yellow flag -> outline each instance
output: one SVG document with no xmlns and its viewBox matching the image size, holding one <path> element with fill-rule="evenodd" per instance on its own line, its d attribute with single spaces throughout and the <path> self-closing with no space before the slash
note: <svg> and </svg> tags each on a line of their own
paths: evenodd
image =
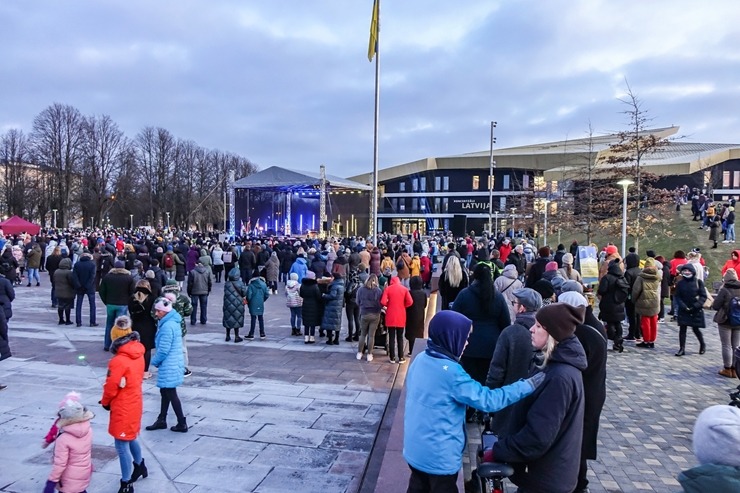
<svg viewBox="0 0 740 493">
<path fill-rule="evenodd" d="M 374 0 L 374 4 L 373 9 L 370 30 L 370 34 L 368 52 L 368 58 L 371 62 L 377 52 L 378 39 L 379 23 L 379 0 Z"/>
</svg>

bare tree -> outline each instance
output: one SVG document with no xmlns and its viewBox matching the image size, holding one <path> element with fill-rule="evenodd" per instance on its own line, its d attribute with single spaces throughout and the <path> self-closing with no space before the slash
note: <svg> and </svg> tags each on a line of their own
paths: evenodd
<svg viewBox="0 0 740 493">
<path fill-rule="evenodd" d="M 26 212 L 24 205 L 25 200 L 24 193 L 27 185 L 26 170 L 30 162 L 30 141 L 20 129 L 9 129 L 2 137 L 0 141 L 0 161 L 3 167 L 4 173 L 2 184 L 2 190 L 5 201 L 4 211 L 9 215 L 16 215 L 23 216 Z"/>
</svg>

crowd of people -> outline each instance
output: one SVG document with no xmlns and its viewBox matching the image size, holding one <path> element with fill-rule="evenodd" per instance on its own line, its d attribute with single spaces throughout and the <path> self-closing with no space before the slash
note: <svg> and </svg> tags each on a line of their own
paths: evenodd
<svg viewBox="0 0 740 493">
<path fill-rule="evenodd" d="M 408 372 L 407 428 L 424 432 L 426 408 L 428 396 L 446 388 L 452 393 L 434 407 L 453 418 L 451 430 L 441 435 L 439 453 L 459 465 L 462 421 L 479 419 L 479 411 L 497 411 L 491 425 L 500 438 L 488 457 L 517 465 L 513 480 L 526 491 L 588 491 L 587 460 L 596 458 L 599 416 L 604 403 L 608 339 L 615 353 L 623 353 L 627 341 L 644 350 L 655 349 L 659 326 L 669 315 L 679 324 L 678 356 L 687 355 L 687 333 L 690 326 L 704 355 L 705 310 L 713 307 L 722 343 L 722 376 L 736 377 L 733 351 L 740 343 L 740 251 L 734 251 L 722 271 L 724 284 L 714 298 L 704 284 L 707 274 L 699 249 L 675 252 L 670 260 L 648 249 L 644 258 L 631 250 L 623 258 L 613 244 L 600 251 L 598 283 L 583 285 L 578 245 L 536 248 L 532 240 L 471 235 L 458 239 L 443 235 L 427 238 L 380 235 L 375 244 L 362 238 L 245 238 L 232 241 L 213 235 L 140 231 L 51 232 L 35 237 L 25 235 L 8 239 L 0 258 L 0 360 L 10 355 L 7 334 L 15 285 L 42 286 L 38 272 L 49 272 L 51 305 L 57 309 L 58 324 L 82 326 L 86 297 L 91 327 L 98 326 L 95 313 L 98 296 L 106 308 L 103 349 L 114 353 L 101 404 L 111 411 L 110 429 L 122 464 L 121 492 L 133 492 L 132 483 L 148 473 L 137 440 L 141 418 L 141 380 L 152 378 L 154 365 L 161 396 L 160 416 L 147 430 L 166 429 L 170 406 L 178 419 L 171 431 L 187 432 L 188 426 L 176 389 L 190 373 L 186 339 L 188 327 L 209 322 L 209 297 L 215 285 L 223 283 L 222 324 L 227 342 L 264 339 L 277 328 L 265 326 L 266 301 L 272 296 L 282 297 L 291 334 L 312 345 L 322 338 L 326 344 L 350 343 L 358 358 L 373 362 L 376 345 L 386 348 L 390 364 L 405 363 L 414 350 L 415 339 L 424 337 L 429 293 L 437 285 L 441 310 L 430 322 L 427 349 Z M 436 459 L 421 457 L 410 444 L 406 457 L 413 470 L 409 491 L 422 491 L 437 480 L 446 485 L 458 471 L 434 466 Z M 417 374 L 424 359 L 431 372 L 436 364 L 455 369 L 448 384 L 430 387 Z M 72 420 L 79 429 L 90 419 L 84 409 Z M 69 395 L 62 409 L 78 408 L 79 399 Z M 57 467 L 49 479 L 53 490 L 63 474 Z M 243 333 L 247 313 L 250 318 L 249 332 Z"/>
</svg>

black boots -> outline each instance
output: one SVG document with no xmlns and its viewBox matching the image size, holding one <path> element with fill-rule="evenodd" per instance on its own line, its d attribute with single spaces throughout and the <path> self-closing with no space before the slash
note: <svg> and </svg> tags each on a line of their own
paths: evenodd
<svg viewBox="0 0 740 493">
<path fill-rule="evenodd" d="M 226 329 L 226 334 L 225 341 L 227 342 L 231 341 L 231 339 L 230 335 L 231 329 Z"/>
<path fill-rule="evenodd" d="M 141 464 L 133 463 L 133 471 L 129 483 L 134 483 L 139 477 L 148 478 L 148 471 L 146 467 L 144 459 L 142 458 Z"/>
<path fill-rule="evenodd" d="M 118 491 L 118 493 L 134 493 L 134 489 L 130 482 L 120 480 L 120 487 Z"/>
<path fill-rule="evenodd" d="M 186 433 L 188 431 L 188 427 L 186 423 L 186 418 L 183 418 L 182 421 L 178 421 L 178 424 L 170 428 L 171 431 L 176 432 Z"/>
<path fill-rule="evenodd" d="M 165 418 L 160 416 L 157 419 L 152 425 L 146 426 L 146 430 L 150 431 L 163 429 L 167 429 L 167 425 L 166 420 Z"/>
<path fill-rule="evenodd" d="M 327 337 L 326 344 L 329 345 L 333 344 L 332 338 L 333 340 L 333 331 L 329 330 L 327 332 Z"/>
<path fill-rule="evenodd" d="M 239 336 L 239 329 L 234 329 L 234 342 L 237 343 L 244 341 L 242 340 L 244 339 Z"/>
<path fill-rule="evenodd" d="M 678 357 L 683 356 L 685 355 L 685 351 L 684 347 L 681 347 L 676 354 L 674 355 Z"/>
</svg>

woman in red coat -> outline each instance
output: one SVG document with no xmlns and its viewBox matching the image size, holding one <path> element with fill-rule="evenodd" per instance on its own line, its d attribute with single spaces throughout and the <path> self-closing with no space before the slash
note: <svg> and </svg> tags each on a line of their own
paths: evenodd
<svg viewBox="0 0 740 493">
<path fill-rule="evenodd" d="M 428 288 L 431 280 L 432 274 L 432 262 L 427 253 L 422 253 L 420 261 L 421 269 L 421 276 L 423 283 L 424 287 Z"/>
<path fill-rule="evenodd" d="M 388 329 L 390 363 L 396 363 L 396 347 L 398 350 L 399 363 L 405 363 L 403 334 L 406 323 L 406 309 L 413 304 L 413 300 L 408 289 L 402 285 L 398 277 L 391 277 L 389 286 L 384 290 L 381 299 L 381 305 L 386 309 L 385 322 Z"/>
<path fill-rule="evenodd" d="M 114 439 L 122 471 L 119 493 L 128 493 L 133 491 L 131 484 L 141 476 L 147 477 L 148 473 L 137 438 L 140 432 L 143 409 L 143 399 L 142 386 L 144 371 L 144 347 L 137 332 L 132 332 L 130 318 L 126 316 L 117 318 L 111 332 L 112 344 L 110 350 L 114 357 L 109 361 L 107 378 L 103 390 L 101 405 L 111 412 L 108 432 Z"/>
</svg>

